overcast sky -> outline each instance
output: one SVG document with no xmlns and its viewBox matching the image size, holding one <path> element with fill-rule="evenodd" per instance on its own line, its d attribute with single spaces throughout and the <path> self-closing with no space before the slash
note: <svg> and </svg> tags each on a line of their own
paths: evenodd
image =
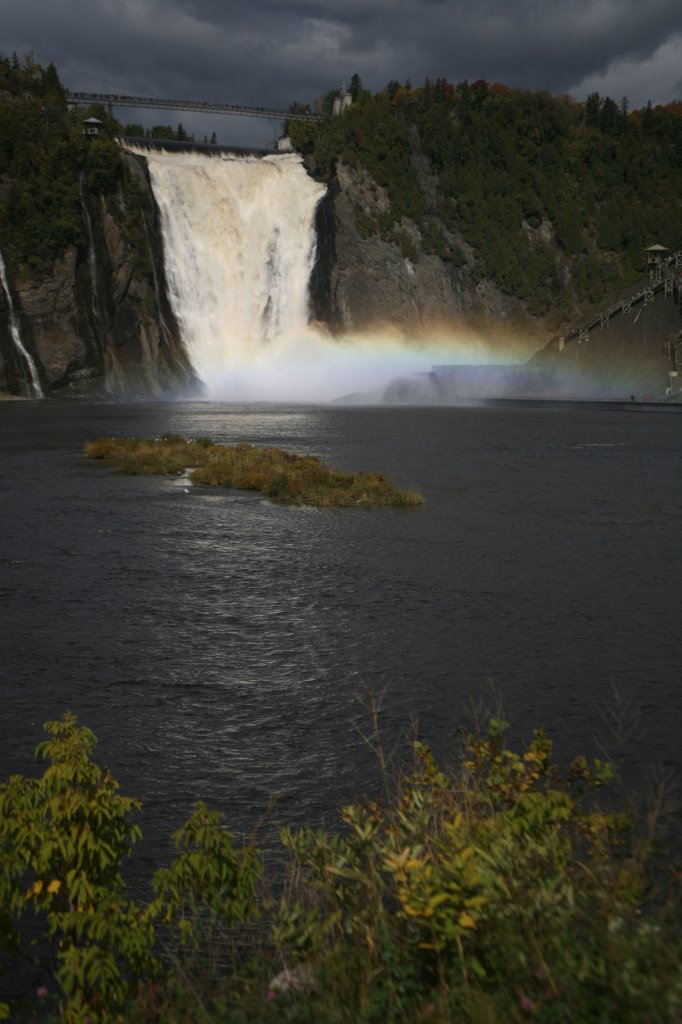
<svg viewBox="0 0 682 1024">
<path fill-rule="evenodd" d="M 627 95 L 631 107 L 682 99 L 682 0 L 338 0 L 112 0 L 0 0 L 0 55 L 33 51 L 39 63 L 55 62 L 63 82 L 71 89 L 216 101 L 286 108 L 291 101 L 310 102 L 357 71 L 366 86 L 376 91 L 392 79 L 421 84 L 425 78 L 445 77 L 453 82 L 482 79 L 579 98 L 594 90 L 618 100 Z M 215 130 L 227 142 L 270 141 L 279 125 L 233 118 L 183 119 L 183 124 L 198 135 Z M 156 112 L 150 121 L 177 124 L 176 114 Z M 139 112 L 118 110 L 121 119 L 140 120 Z"/>
</svg>

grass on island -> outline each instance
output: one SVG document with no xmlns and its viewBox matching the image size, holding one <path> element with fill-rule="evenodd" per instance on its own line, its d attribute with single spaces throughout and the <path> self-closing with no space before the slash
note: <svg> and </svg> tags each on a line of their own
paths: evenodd
<svg viewBox="0 0 682 1024">
<path fill-rule="evenodd" d="M 372 472 L 346 473 L 326 466 L 315 456 L 302 456 L 273 447 L 258 447 L 245 443 L 229 446 L 218 444 L 207 438 L 187 440 L 180 436 L 168 434 L 159 439 L 148 439 L 104 437 L 86 445 L 86 457 L 111 461 L 125 474 L 159 475 L 174 474 L 191 469 L 191 483 L 258 491 L 274 501 L 284 504 L 318 506 L 412 507 L 423 503 L 423 496 L 413 490 L 399 491 L 385 474 Z"/>
<path fill-rule="evenodd" d="M 287 884 L 265 882 L 263 855 L 253 846 L 241 846 L 223 824 L 221 813 L 200 802 L 174 836 L 178 854 L 153 876 L 153 898 L 141 903 L 127 891 L 120 868 L 140 834 L 140 801 L 121 795 L 115 778 L 92 759 L 95 736 L 69 713 L 45 726 L 50 737 L 37 748 L 47 765 L 42 777 L 13 776 L 0 786 L 0 943 L 10 977 L 23 956 L 32 960 L 33 973 L 15 974 L 13 1006 L 0 1002 L 0 1019 L 78 1024 L 321 1024 L 587 1024 L 678 1024 L 682 1010 L 682 963 L 677 896 L 680 872 L 657 851 L 652 825 L 660 808 L 660 794 L 645 811 L 642 828 L 601 792 L 613 775 L 610 764 L 578 757 L 562 771 L 542 730 L 518 751 L 507 743 L 507 722 L 493 717 L 483 733 L 470 735 L 453 767 L 439 765 L 428 747 L 416 741 L 403 770 L 387 771 L 381 744 L 377 744 L 385 794 L 342 808 L 336 829 L 284 829 L 282 839 L 290 864 Z"/>
</svg>

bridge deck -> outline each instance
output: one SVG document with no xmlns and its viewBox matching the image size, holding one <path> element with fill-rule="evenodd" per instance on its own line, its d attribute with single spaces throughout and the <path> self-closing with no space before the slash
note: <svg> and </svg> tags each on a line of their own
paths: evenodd
<svg viewBox="0 0 682 1024">
<path fill-rule="evenodd" d="M 235 104 L 224 104 L 181 99 L 165 99 L 112 94 L 106 94 L 68 91 L 68 102 L 72 104 L 85 105 L 101 104 L 108 107 L 140 107 L 148 109 L 163 109 L 236 116 L 255 117 L 280 120 L 318 122 L 322 120 L 322 115 L 311 113 L 292 113 L 287 111 L 269 108 L 244 106 Z"/>
</svg>

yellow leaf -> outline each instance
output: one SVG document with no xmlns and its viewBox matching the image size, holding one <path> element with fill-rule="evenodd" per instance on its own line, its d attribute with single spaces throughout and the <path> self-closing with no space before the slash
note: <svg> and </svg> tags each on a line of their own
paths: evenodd
<svg viewBox="0 0 682 1024">
<path fill-rule="evenodd" d="M 26 894 L 27 899 L 34 895 L 39 895 L 43 888 L 43 884 L 42 880 L 37 880 L 29 889 Z"/>
<path fill-rule="evenodd" d="M 47 887 L 47 892 L 51 894 L 58 893 L 61 887 L 62 882 L 58 879 L 53 879 Z"/>
<path fill-rule="evenodd" d="M 476 927 L 476 921 L 472 916 L 465 912 L 463 912 L 459 918 L 459 923 L 461 927 L 470 929 Z"/>
</svg>

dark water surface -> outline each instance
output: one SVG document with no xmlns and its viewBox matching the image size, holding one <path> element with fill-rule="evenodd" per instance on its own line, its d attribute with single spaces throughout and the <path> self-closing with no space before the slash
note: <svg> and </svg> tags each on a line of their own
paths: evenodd
<svg viewBox="0 0 682 1024">
<path fill-rule="evenodd" d="M 493 679 L 519 737 L 545 724 L 562 755 L 598 752 L 597 738 L 609 738 L 602 718 L 616 687 L 639 724 L 624 746 L 633 778 L 643 780 L 652 764 L 680 771 L 680 558 L 682 419 L 673 413 L 586 408 L 374 409 L 239 407 L 197 403 L 129 405 L 0 402 L 0 667 L 3 735 L 0 774 L 35 771 L 32 754 L 45 720 L 71 708 L 99 735 L 99 752 L 127 791 L 143 798 L 151 837 L 143 848 L 143 862 L 164 856 L 158 836 L 171 833 L 199 797 L 224 810 L 233 829 L 246 833 L 263 818 L 261 841 L 269 843 L 278 825 L 333 821 L 338 803 L 376 784 L 375 764 L 358 730 L 367 730 L 367 691 L 384 691 L 382 722 L 391 743 L 416 715 L 422 735 L 446 754 L 473 698 L 488 697 Z M 211 436 L 220 442 L 253 441 L 318 455 L 341 469 L 376 469 L 425 494 L 427 504 L 415 510 L 311 510 L 275 506 L 256 494 L 193 489 L 177 479 L 121 477 L 82 456 L 83 442 L 106 433 L 152 436 L 168 431 Z"/>
</svg>

